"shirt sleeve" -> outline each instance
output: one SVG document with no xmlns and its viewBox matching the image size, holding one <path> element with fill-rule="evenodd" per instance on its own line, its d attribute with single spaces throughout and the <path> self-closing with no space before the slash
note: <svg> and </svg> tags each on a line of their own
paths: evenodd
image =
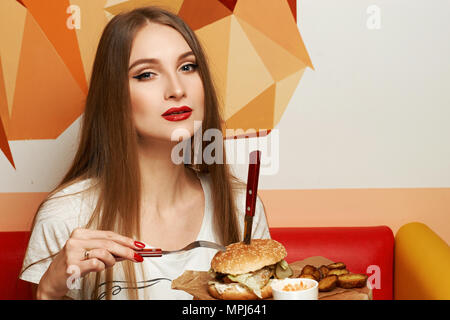
<svg viewBox="0 0 450 320">
<path fill-rule="evenodd" d="M 258 195 L 255 207 L 255 215 L 253 220 L 252 233 L 252 238 L 257 239 L 269 239 L 271 238 L 267 221 L 266 215 L 263 204 Z"/>
<path fill-rule="evenodd" d="M 46 201 L 37 214 L 35 224 L 32 231 L 24 259 L 22 268 L 23 272 L 20 277 L 22 280 L 38 284 L 41 278 L 48 268 L 53 260 L 53 256 L 57 254 L 62 249 L 69 238 L 73 230 L 78 226 L 76 212 L 73 201 L 70 197 L 63 197 L 59 198 L 52 198 Z M 68 292 L 67 296 L 76 299 L 80 299 L 80 293 L 79 282 L 77 282 L 78 286 Z"/>
</svg>

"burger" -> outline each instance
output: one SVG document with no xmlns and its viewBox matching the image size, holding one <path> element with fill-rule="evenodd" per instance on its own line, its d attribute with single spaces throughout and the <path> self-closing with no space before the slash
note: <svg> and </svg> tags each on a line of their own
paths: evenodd
<svg viewBox="0 0 450 320">
<path fill-rule="evenodd" d="M 227 246 L 225 251 L 221 251 L 216 253 L 211 262 L 210 274 L 212 279 L 208 283 L 208 291 L 211 296 L 217 299 L 230 300 L 242 300 L 261 299 L 272 298 L 272 292 L 270 284 L 273 278 L 280 279 L 292 276 L 293 273 L 287 262 L 284 259 L 287 254 L 283 245 L 275 240 L 269 239 L 252 239 L 249 245 L 242 242 L 234 243 Z"/>
</svg>

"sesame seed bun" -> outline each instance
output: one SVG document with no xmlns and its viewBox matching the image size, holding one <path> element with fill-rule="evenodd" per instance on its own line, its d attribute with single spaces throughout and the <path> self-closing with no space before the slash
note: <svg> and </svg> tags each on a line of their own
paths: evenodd
<svg viewBox="0 0 450 320">
<path fill-rule="evenodd" d="M 227 274 L 237 275 L 255 271 L 267 266 L 275 264 L 286 257 L 287 253 L 283 245 L 276 241 L 271 239 L 252 239 L 250 245 L 240 242 L 231 244 L 226 247 L 226 251 L 218 251 L 211 261 L 211 268 L 216 272 Z"/>
</svg>

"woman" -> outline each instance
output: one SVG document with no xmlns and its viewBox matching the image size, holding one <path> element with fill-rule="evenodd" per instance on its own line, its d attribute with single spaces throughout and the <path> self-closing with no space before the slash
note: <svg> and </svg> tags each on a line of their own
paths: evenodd
<svg viewBox="0 0 450 320">
<path fill-rule="evenodd" d="M 185 163 L 177 164 L 171 158 L 172 149 L 178 142 L 170 139 L 175 129 L 182 129 L 189 134 L 184 141 L 193 140 L 194 122 L 199 121 L 203 131 L 213 128 L 221 129 L 221 120 L 217 98 L 203 51 L 193 31 L 176 15 L 155 7 L 145 7 L 115 16 L 106 26 L 99 43 L 93 67 L 82 126 L 80 144 L 72 165 L 60 184 L 39 207 L 33 223 L 33 228 L 20 279 L 32 282 L 37 299 L 191 299 L 192 295 L 170 288 L 171 281 L 187 270 L 208 270 L 216 250 L 203 248 L 156 258 L 142 259 L 136 252 L 145 247 L 158 247 L 167 250 L 178 249 L 197 239 L 208 240 L 226 245 L 242 240 L 245 198 L 245 187 L 230 172 L 225 159 L 220 163 L 190 165 Z M 270 238 L 262 202 L 257 198 L 252 238 Z M 169 108 L 187 106 L 191 110 L 189 114 L 165 116 Z M 203 152 L 204 144 L 199 151 L 191 150 L 192 160 L 195 152 Z"/>
</svg>

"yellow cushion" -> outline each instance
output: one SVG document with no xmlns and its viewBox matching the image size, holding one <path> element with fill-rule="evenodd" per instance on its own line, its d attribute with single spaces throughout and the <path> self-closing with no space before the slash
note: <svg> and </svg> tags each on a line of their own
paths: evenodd
<svg viewBox="0 0 450 320">
<path fill-rule="evenodd" d="M 450 248 L 447 243 L 428 227 L 422 223 L 413 222 L 402 226 L 398 231 L 395 238 L 394 259 L 394 298 L 400 300 L 407 300 L 411 299 L 424 300 L 433 300 L 450 299 Z"/>
</svg>

